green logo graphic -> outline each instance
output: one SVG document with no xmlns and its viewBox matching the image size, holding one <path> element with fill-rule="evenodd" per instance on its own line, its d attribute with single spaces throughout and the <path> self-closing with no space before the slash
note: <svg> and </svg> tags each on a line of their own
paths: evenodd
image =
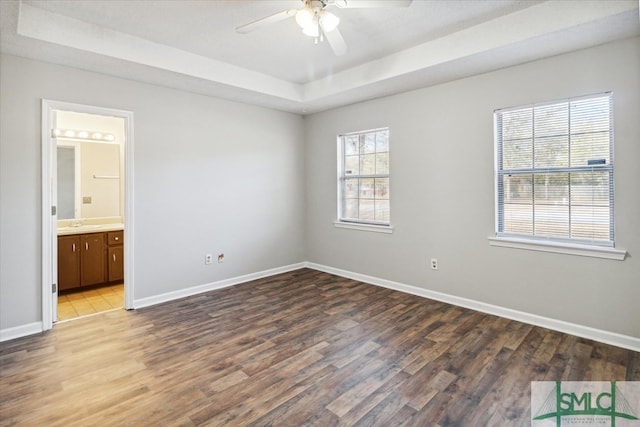
<svg viewBox="0 0 640 427">
<path fill-rule="evenodd" d="M 616 419 L 620 418 L 628 420 L 638 420 L 637 416 L 633 413 L 633 409 L 614 381 L 610 381 L 610 389 L 598 392 L 590 391 L 567 391 L 563 392 L 561 388 L 562 382 L 556 380 L 555 385 L 533 418 L 535 420 L 555 419 L 557 427 L 562 427 L 562 417 L 574 417 L 572 421 L 566 420 L 573 425 L 579 424 L 580 420 L 575 417 L 609 417 L 611 427 L 616 427 Z M 586 425 L 588 419 L 584 418 Z"/>
</svg>

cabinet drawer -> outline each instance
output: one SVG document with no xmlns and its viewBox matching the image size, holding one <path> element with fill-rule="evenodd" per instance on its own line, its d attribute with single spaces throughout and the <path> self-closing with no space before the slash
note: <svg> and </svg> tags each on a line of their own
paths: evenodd
<svg viewBox="0 0 640 427">
<path fill-rule="evenodd" d="M 112 232 L 108 232 L 108 246 L 124 244 L 123 243 L 124 231 L 113 231 Z"/>
</svg>

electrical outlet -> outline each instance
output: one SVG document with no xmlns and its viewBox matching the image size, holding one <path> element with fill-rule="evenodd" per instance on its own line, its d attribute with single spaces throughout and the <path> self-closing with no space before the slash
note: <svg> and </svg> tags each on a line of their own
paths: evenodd
<svg viewBox="0 0 640 427">
<path fill-rule="evenodd" d="M 206 254 L 205 257 L 205 264 L 212 264 L 213 260 L 213 258 L 212 254 Z"/>
<path fill-rule="evenodd" d="M 438 269 L 438 260 L 434 258 L 432 258 L 431 261 L 431 269 L 436 270 Z"/>
<path fill-rule="evenodd" d="M 217 257 L 217 262 L 219 263 L 223 263 L 224 261 L 224 253 L 219 253 Z"/>
</svg>

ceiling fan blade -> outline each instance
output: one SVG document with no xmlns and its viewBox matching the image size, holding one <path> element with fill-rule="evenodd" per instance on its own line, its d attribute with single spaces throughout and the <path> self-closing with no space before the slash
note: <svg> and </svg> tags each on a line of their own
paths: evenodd
<svg viewBox="0 0 640 427">
<path fill-rule="evenodd" d="M 244 34 L 248 33 L 258 28 L 278 22 L 290 17 L 295 16 L 298 10 L 296 9 L 288 9 L 269 16 L 265 17 L 244 25 L 236 27 L 236 32 Z"/>
<path fill-rule="evenodd" d="M 344 8 L 367 8 L 400 7 L 409 7 L 413 0 L 336 0 L 335 2 L 336 6 Z"/>
<path fill-rule="evenodd" d="M 346 43 L 339 30 L 337 28 L 330 32 L 323 32 L 326 39 L 336 56 L 340 56 L 344 55 L 347 51 L 347 47 Z"/>
</svg>

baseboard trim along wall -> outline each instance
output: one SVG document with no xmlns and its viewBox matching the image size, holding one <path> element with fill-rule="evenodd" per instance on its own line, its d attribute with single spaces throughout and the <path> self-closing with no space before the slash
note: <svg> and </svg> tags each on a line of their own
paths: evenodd
<svg viewBox="0 0 640 427">
<path fill-rule="evenodd" d="M 589 339 L 635 351 L 640 353 L 640 338 L 625 335 L 598 329 L 511 309 L 482 302 L 433 291 L 417 287 L 335 268 L 308 262 L 305 267 L 370 284 L 375 285 L 458 306 L 526 323 Z"/>
<path fill-rule="evenodd" d="M 43 332 L 43 326 L 42 322 L 35 322 L 23 325 L 4 329 L 0 329 L 0 342 L 6 341 L 18 338 Z"/>
<path fill-rule="evenodd" d="M 271 269 L 192 287 L 151 297 L 134 300 L 134 308 L 142 308 L 247 282 L 303 268 L 308 268 L 359 281 L 365 283 L 451 304 L 469 309 L 526 323 L 589 339 L 635 351 L 640 352 L 640 338 L 624 335 L 533 314 L 447 294 L 362 274 L 310 262 L 303 262 Z M 43 331 L 42 321 L 0 330 L 0 342 L 35 334 Z"/>
<path fill-rule="evenodd" d="M 292 264 L 287 266 L 270 269 L 222 280 L 175 291 L 141 299 L 134 300 L 134 308 L 141 308 L 158 304 L 210 291 L 225 288 L 250 281 L 283 273 L 303 268 L 307 265 L 304 262 L 302 263 Z"/>
<path fill-rule="evenodd" d="M 137 309 L 175 300 L 186 297 L 210 291 L 228 287 L 254 280 L 304 268 L 307 263 L 303 262 L 281 267 L 270 269 L 209 283 L 141 299 L 133 300 L 133 308 Z M 43 332 L 43 322 L 35 322 L 28 324 L 4 329 L 0 329 L 0 342 L 6 341 L 31 335 L 37 334 Z"/>
</svg>

